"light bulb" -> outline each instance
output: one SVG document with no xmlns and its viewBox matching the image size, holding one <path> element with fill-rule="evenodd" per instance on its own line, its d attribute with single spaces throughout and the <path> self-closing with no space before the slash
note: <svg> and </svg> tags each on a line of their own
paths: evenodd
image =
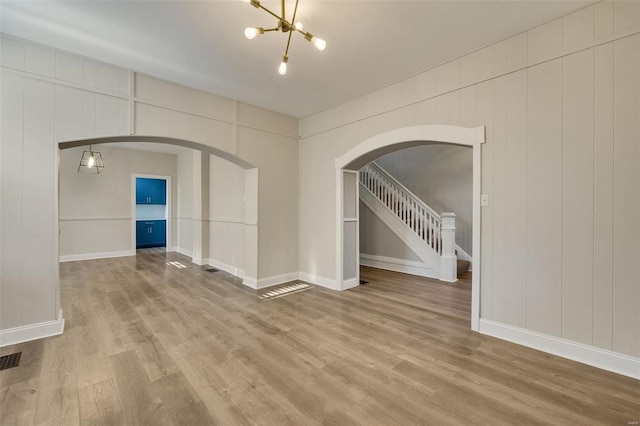
<svg viewBox="0 0 640 426">
<path fill-rule="evenodd" d="M 314 45 L 321 51 L 325 50 L 326 46 L 326 42 L 322 39 L 316 37 L 312 37 L 314 38 L 311 40 Z"/>
<path fill-rule="evenodd" d="M 285 75 L 287 71 L 288 54 L 284 54 L 282 58 L 282 61 L 279 67 L 278 71 L 280 75 Z"/>
<path fill-rule="evenodd" d="M 295 22 L 294 26 L 297 30 L 301 31 L 303 30 L 303 26 L 302 22 L 298 22 L 300 21 L 296 22 Z"/>
<path fill-rule="evenodd" d="M 91 155 L 88 161 L 87 167 L 89 168 L 93 167 L 95 163 L 95 159 L 94 159 L 93 155 Z"/>
<path fill-rule="evenodd" d="M 283 61 L 280 65 L 278 71 L 280 75 L 285 75 L 287 71 L 287 63 Z"/>
<path fill-rule="evenodd" d="M 261 28 L 247 27 L 244 33 L 246 38 L 251 40 L 252 39 L 259 35 L 264 33 L 264 30 Z"/>
</svg>

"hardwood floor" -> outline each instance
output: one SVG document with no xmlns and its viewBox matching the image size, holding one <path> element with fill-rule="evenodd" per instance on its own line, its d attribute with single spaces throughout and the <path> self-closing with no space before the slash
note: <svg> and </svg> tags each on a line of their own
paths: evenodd
<svg viewBox="0 0 640 426">
<path fill-rule="evenodd" d="M 640 385 L 638 381 L 485 336 L 470 331 L 470 273 L 454 285 L 371 268 L 362 268 L 362 278 L 370 282 L 347 292 L 335 292 L 315 287 L 282 297 L 260 300 L 259 295 L 274 288 L 255 292 L 223 272 L 212 273 L 190 263 L 189 258 L 173 253 L 142 251 L 135 257 L 61 263 L 62 303 L 67 326 L 64 335 L 0 349 L 2 355 L 22 350 L 21 366 L 0 372 L 0 425 L 40 424 L 175 425 L 242 424 L 289 425 L 324 424 L 336 425 L 491 424 L 597 424 L 626 425 L 640 420 Z"/>
</svg>

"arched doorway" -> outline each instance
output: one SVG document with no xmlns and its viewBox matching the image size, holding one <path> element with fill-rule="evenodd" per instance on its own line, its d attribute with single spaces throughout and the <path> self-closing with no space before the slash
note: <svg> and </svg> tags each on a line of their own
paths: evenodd
<svg viewBox="0 0 640 426">
<path fill-rule="evenodd" d="M 374 136 L 362 142 L 335 160 L 336 180 L 336 279 L 338 290 L 345 290 L 359 285 L 359 221 L 358 215 L 359 187 L 358 170 L 373 160 L 389 153 L 416 146 L 429 144 L 434 142 L 468 146 L 473 147 L 473 222 L 472 241 L 473 251 L 472 260 L 474 271 L 472 278 L 472 301 L 471 326 L 473 330 L 478 331 L 480 305 L 480 220 L 481 164 L 481 144 L 485 142 L 485 127 L 469 128 L 439 125 L 425 125 L 397 129 Z"/>
<path fill-rule="evenodd" d="M 202 220 L 193 219 L 193 251 L 188 254 L 196 264 L 209 264 L 239 277 L 248 286 L 255 287 L 258 265 L 258 225 L 257 221 L 258 169 L 251 164 L 225 151 L 206 145 L 187 140 L 177 138 L 153 136 L 131 135 L 127 136 L 112 136 L 60 142 L 57 147 L 62 150 L 91 145 L 114 144 L 119 146 L 147 144 L 160 144 L 177 146 L 197 153 L 198 161 L 192 164 L 200 169 L 202 184 Z M 237 201 L 239 218 L 223 221 L 213 220 L 209 215 L 209 171 L 213 169 L 214 159 L 219 167 L 223 162 L 234 170 L 234 176 L 240 176 L 236 186 L 228 188 L 238 191 Z M 131 241 L 131 251 L 135 255 L 135 192 L 132 190 Z M 237 244 L 217 244 L 209 237 L 213 234 L 233 235 Z M 58 217 L 56 224 L 58 236 L 61 226 Z M 56 165 L 56 175 L 60 174 L 59 161 Z M 60 188 L 58 187 L 58 198 L 60 195 Z M 212 161 L 210 170 L 209 157 Z M 220 200 L 221 204 L 229 201 Z M 202 238 L 195 238 L 197 233 Z M 226 257 L 234 261 L 228 262 Z M 225 251 L 229 252 L 227 257 Z"/>
</svg>

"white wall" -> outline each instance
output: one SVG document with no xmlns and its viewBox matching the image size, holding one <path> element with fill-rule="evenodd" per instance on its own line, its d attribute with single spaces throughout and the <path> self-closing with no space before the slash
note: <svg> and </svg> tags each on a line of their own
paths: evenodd
<svg viewBox="0 0 640 426">
<path fill-rule="evenodd" d="M 1 145 L 0 223 L 2 232 L 0 258 L 0 337 L 6 342 L 7 329 L 57 321 L 59 310 L 57 212 L 57 142 L 100 136 L 126 135 L 130 134 L 174 137 L 196 142 L 225 151 L 257 166 L 259 171 L 251 174 L 262 179 L 258 185 L 257 232 L 252 244 L 261 244 L 250 256 L 259 258 L 261 267 L 254 271 L 257 279 L 297 273 L 298 193 L 297 187 L 298 173 L 298 120 L 143 75 L 51 48 L 2 35 L 1 40 Z M 36 157 L 39 165 L 32 168 L 31 163 Z M 190 213 L 179 208 L 178 215 Z M 262 231 L 261 222 L 269 229 Z"/>
<path fill-rule="evenodd" d="M 177 156 L 177 172 L 178 178 L 176 183 L 177 191 L 177 215 L 176 220 L 177 224 L 176 241 L 175 250 L 188 256 L 193 256 L 193 228 L 192 224 L 193 218 L 193 171 L 196 152 L 192 150 L 188 150 L 179 153 Z"/>
<path fill-rule="evenodd" d="M 486 143 L 482 148 L 482 193 L 490 195 L 490 207 L 482 209 L 481 318 L 639 358 L 640 354 L 640 270 L 637 265 L 640 258 L 640 118 L 640 2 L 600 3 L 520 34 L 301 121 L 300 170 L 301 237 L 300 254 L 301 272 L 325 282 L 335 279 L 335 182 L 334 159 L 368 138 L 388 130 L 421 124 L 447 124 L 471 127 L 486 125 Z"/>
<path fill-rule="evenodd" d="M 447 212 L 456 212 L 456 242 L 467 254 L 472 255 L 472 188 L 473 178 L 472 149 L 468 147 L 440 144 L 431 144 L 406 149 L 389 154 L 376 160 L 379 165 L 438 213 Z"/>
<path fill-rule="evenodd" d="M 131 248 L 132 193 L 131 175 L 136 174 L 171 176 L 174 184 L 177 177 L 177 155 L 114 147 L 106 145 L 93 146 L 93 150 L 100 151 L 106 168 L 99 174 L 77 173 L 79 162 L 85 147 L 60 150 L 59 181 L 59 210 L 60 218 L 59 255 L 62 260 L 75 260 L 86 257 L 134 254 L 135 247 Z M 172 206 L 176 205 L 177 192 L 175 186 L 172 190 Z M 174 211 L 169 217 L 175 216 L 175 206 Z M 167 241 L 169 248 L 172 243 Z"/>
<path fill-rule="evenodd" d="M 421 262 L 414 252 L 373 212 L 360 200 L 359 207 L 359 215 L 360 239 L 359 244 L 360 253 L 364 255 L 382 256 L 395 259 L 406 260 L 416 262 Z"/>
</svg>

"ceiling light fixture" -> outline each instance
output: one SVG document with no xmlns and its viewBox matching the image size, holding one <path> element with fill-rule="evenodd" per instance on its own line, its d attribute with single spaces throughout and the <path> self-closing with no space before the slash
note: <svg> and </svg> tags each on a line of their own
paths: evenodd
<svg viewBox="0 0 640 426">
<path fill-rule="evenodd" d="M 253 6 L 263 10 L 279 20 L 276 27 L 267 29 L 260 27 L 249 27 L 245 29 L 245 38 L 252 39 L 267 32 L 278 31 L 285 33 L 289 33 L 285 52 L 278 70 L 281 75 L 285 75 L 287 71 L 288 54 L 292 33 L 297 32 L 303 35 L 306 40 L 314 44 L 320 51 L 325 50 L 326 46 L 326 42 L 308 32 L 303 32 L 303 23 L 295 21 L 298 7 L 298 0 L 296 0 L 292 19 L 289 22 L 286 18 L 285 9 L 285 0 L 281 0 L 281 14 L 278 15 L 262 5 L 259 0 L 245 0 Z"/>
<path fill-rule="evenodd" d="M 104 168 L 103 159 L 102 161 L 101 153 L 92 151 L 91 144 L 89 151 L 83 151 L 83 153 L 78 170 L 78 172 L 83 173 L 92 173 L 99 174 Z"/>
</svg>

